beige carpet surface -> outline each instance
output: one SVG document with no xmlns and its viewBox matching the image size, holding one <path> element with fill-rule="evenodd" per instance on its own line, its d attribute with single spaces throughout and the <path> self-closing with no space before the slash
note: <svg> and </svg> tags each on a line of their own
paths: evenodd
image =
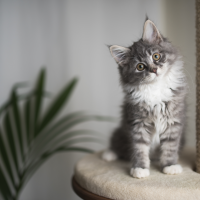
<svg viewBox="0 0 200 200">
<path fill-rule="evenodd" d="M 134 178 L 129 175 L 130 167 L 130 163 L 123 162 L 118 160 L 111 162 L 107 162 L 101 159 L 101 152 L 83 157 L 76 165 L 75 170 L 75 179 L 82 187 L 91 192 L 107 198 L 118 200 L 200 200 L 200 174 L 193 171 L 194 164 L 194 151 L 189 150 L 185 150 L 179 161 L 183 168 L 182 174 L 176 175 L 165 175 L 159 170 L 159 166 L 156 162 L 151 164 L 150 175 L 149 177 L 142 179 L 138 179 Z"/>
</svg>

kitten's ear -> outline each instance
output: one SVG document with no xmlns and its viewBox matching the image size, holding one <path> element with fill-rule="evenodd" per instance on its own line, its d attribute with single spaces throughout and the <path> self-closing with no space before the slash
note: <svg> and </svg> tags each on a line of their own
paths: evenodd
<svg viewBox="0 0 200 200">
<path fill-rule="evenodd" d="M 109 47 L 111 54 L 115 60 L 119 65 L 122 65 L 126 63 L 127 61 L 127 56 L 130 51 L 130 50 L 131 49 L 127 48 L 121 46 L 115 45 L 113 45 Z"/>
<path fill-rule="evenodd" d="M 142 37 L 143 41 L 145 41 L 151 43 L 158 43 L 162 41 L 163 40 L 161 35 L 153 22 L 149 20 L 147 20 L 144 25 L 143 35 Z"/>
</svg>

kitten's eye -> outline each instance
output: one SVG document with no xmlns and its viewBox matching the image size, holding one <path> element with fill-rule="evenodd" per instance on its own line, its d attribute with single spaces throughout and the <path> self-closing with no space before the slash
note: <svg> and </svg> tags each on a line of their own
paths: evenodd
<svg viewBox="0 0 200 200">
<path fill-rule="evenodd" d="M 159 53 L 154 53 L 156 54 L 152 54 L 154 55 L 152 56 L 155 61 L 159 60 L 161 56 L 160 55 Z"/>
<path fill-rule="evenodd" d="M 141 63 L 139 63 L 136 68 L 137 68 L 138 71 L 141 71 L 145 69 L 145 65 Z"/>
</svg>

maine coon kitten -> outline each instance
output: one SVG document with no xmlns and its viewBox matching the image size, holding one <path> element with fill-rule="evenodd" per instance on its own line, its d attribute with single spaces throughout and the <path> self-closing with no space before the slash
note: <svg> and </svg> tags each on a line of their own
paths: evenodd
<svg viewBox="0 0 200 200">
<path fill-rule="evenodd" d="M 117 63 L 120 75 L 121 83 L 124 93 L 124 102 L 122 108 L 122 118 L 120 126 L 113 134 L 110 143 L 110 149 L 102 154 L 103 159 L 110 161 L 118 158 L 132 161 L 132 167 L 130 172 L 133 177 L 140 178 L 149 176 L 150 156 L 154 149 L 159 154 L 160 162 L 163 173 L 168 174 L 178 174 L 182 172 L 182 167 L 177 164 L 179 149 L 185 122 L 185 98 L 187 89 L 187 85 L 185 75 L 183 71 L 183 63 L 180 55 L 176 48 L 165 38 L 161 35 L 154 23 L 150 20 L 146 20 L 144 27 L 142 38 L 129 47 L 125 47 L 114 45 L 109 47 L 111 54 Z"/>
</svg>

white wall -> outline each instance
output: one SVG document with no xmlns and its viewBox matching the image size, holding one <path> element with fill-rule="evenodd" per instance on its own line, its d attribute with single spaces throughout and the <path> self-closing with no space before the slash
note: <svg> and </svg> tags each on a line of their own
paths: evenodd
<svg viewBox="0 0 200 200">
<path fill-rule="evenodd" d="M 194 147 L 194 128 L 195 116 L 194 112 L 195 100 L 195 86 L 193 86 L 195 77 L 194 66 L 195 68 L 195 37 L 194 0 L 190 1 L 128 0 L 124 1 L 114 0 L 107 1 L 81 0 L 70 0 L 66 1 L 46 0 L 24 1 L 0 0 L 0 92 L 1 96 L 0 101 L 0 105 L 4 102 L 8 95 L 9 90 L 14 83 L 22 81 L 28 81 L 33 82 L 41 66 L 45 65 L 48 70 L 47 85 L 47 89 L 55 94 L 59 88 L 63 86 L 69 79 L 75 76 L 79 77 L 79 83 L 69 103 L 68 108 L 64 109 L 63 113 L 70 111 L 81 110 L 88 110 L 103 115 L 109 115 L 119 117 L 122 95 L 121 90 L 119 85 L 117 67 L 110 55 L 108 50 L 105 44 L 117 44 L 126 46 L 137 40 L 141 37 L 144 20 L 146 14 L 154 21 L 163 34 L 169 37 L 180 49 L 183 52 L 187 68 L 191 76 L 190 81 L 190 116 L 189 120 L 188 131 L 191 135 L 189 138 L 189 145 Z M 24 189 L 21 196 L 21 200 L 27 199 L 32 200 L 58 199 L 61 200 L 68 199 L 72 200 L 79 199 L 74 193 L 71 188 L 70 183 L 74 165 L 84 154 L 80 153 L 63 153 L 53 157 L 42 166 L 33 177 Z M 118 124 L 102 123 L 88 123 L 80 127 L 93 129 L 102 133 L 102 137 L 107 141 L 112 130 Z M 107 143 L 103 146 L 90 145 L 97 150 L 105 148 Z"/>
</svg>

